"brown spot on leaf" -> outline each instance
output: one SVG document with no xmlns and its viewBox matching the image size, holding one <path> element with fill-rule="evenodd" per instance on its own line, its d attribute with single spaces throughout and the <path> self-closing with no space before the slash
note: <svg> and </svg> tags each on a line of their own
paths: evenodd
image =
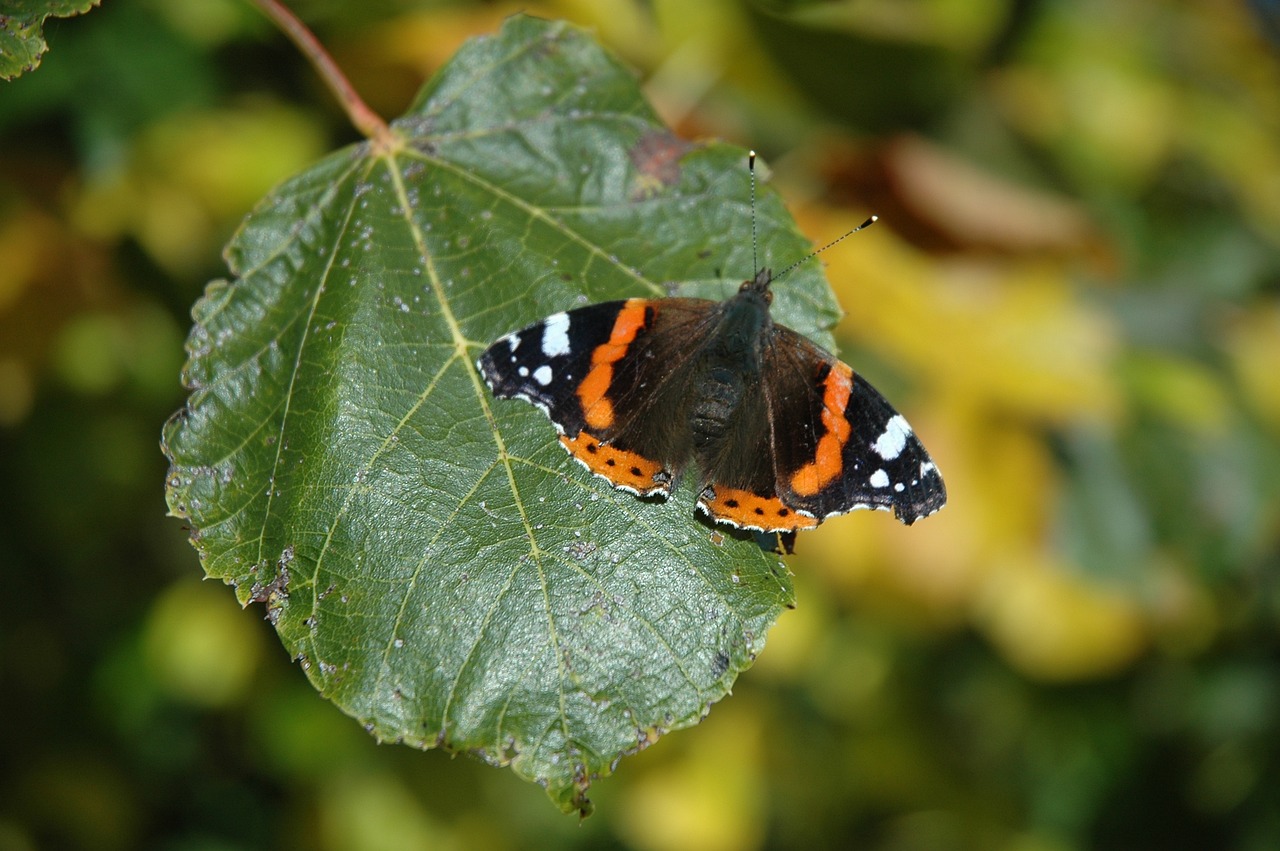
<svg viewBox="0 0 1280 851">
<path fill-rule="evenodd" d="M 666 131 L 653 131 L 641 137 L 629 152 L 629 157 L 639 176 L 638 187 L 633 196 L 643 198 L 657 194 L 662 188 L 677 184 L 680 179 L 679 160 L 692 148 L 691 144 Z"/>
</svg>

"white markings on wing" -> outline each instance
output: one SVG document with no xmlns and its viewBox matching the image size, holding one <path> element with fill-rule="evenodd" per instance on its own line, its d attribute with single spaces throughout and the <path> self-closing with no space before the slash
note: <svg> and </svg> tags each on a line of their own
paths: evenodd
<svg viewBox="0 0 1280 851">
<path fill-rule="evenodd" d="M 905 418 L 895 413 L 886 423 L 884 432 L 876 440 L 872 447 L 884 460 L 894 460 L 900 455 L 906 444 L 907 439 L 912 433 L 911 429 Z"/>
<path fill-rule="evenodd" d="M 570 343 L 568 334 L 570 323 L 568 313 L 560 312 L 548 317 L 544 323 L 542 343 L 542 352 L 546 357 L 551 358 L 562 356 L 570 353 Z"/>
</svg>

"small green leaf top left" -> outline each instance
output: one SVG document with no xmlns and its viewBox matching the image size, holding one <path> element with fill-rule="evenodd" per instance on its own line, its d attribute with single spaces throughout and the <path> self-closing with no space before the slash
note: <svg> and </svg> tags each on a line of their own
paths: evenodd
<svg viewBox="0 0 1280 851">
<path fill-rule="evenodd" d="M 0 0 L 0 78 L 10 80 L 36 68 L 47 48 L 43 35 L 43 24 L 48 17 L 69 17 L 83 13 L 98 4 L 100 0 Z"/>
</svg>

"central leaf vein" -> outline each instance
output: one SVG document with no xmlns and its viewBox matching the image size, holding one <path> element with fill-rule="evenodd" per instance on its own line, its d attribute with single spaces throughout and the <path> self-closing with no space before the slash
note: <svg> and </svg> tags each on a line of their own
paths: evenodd
<svg viewBox="0 0 1280 851">
<path fill-rule="evenodd" d="M 478 374 L 467 357 L 468 367 L 467 374 L 494 439 L 499 458 L 505 470 L 526 537 L 530 544 L 530 557 L 537 570 L 546 612 L 548 637 L 558 670 L 557 684 L 561 727 L 567 741 L 569 735 L 564 683 L 566 676 L 546 574 L 542 561 L 544 555 L 537 543 L 535 532 L 517 485 L 505 444 Z M 388 155 L 387 164 L 401 211 L 420 257 L 424 260 L 427 277 L 456 350 L 458 356 L 469 356 L 469 344 L 452 309 L 452 305 L 441 280 L 434 256 L 428 249 L 424 232 L 412 216 L 413 207 L 401 171 L 392 157 Z M 450 169 L 465 176 L 466 172 Z"/>
</svg>

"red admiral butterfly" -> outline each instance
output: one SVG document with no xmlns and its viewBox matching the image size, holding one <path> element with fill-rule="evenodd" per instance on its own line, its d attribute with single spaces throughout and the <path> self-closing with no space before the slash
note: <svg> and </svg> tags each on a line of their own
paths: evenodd
<svg viewBox="0 0 1280 851">
<path fill-rule="evenodd" d="M 668 497 L 691 458 L 702 474 L 697 507 L 715 520 L 748 530 L 785 533 L 812 528 L 832 516 L 863 508 L 890 510 L 906 525 L 937 511 L 945 504 L 945 487 L 936 466 L 904 418 L 863 378 L 833 355 L 770 318 L 772 271 L 764 267 L 724 302 L 677 297 L 606 302 L 559 313 L 495 341 L 476 362 L 495 397 L 527 400 L 548 414 L 565 449 L 586 468 L 618 488 L 640 496 Z"/>
</svg>

